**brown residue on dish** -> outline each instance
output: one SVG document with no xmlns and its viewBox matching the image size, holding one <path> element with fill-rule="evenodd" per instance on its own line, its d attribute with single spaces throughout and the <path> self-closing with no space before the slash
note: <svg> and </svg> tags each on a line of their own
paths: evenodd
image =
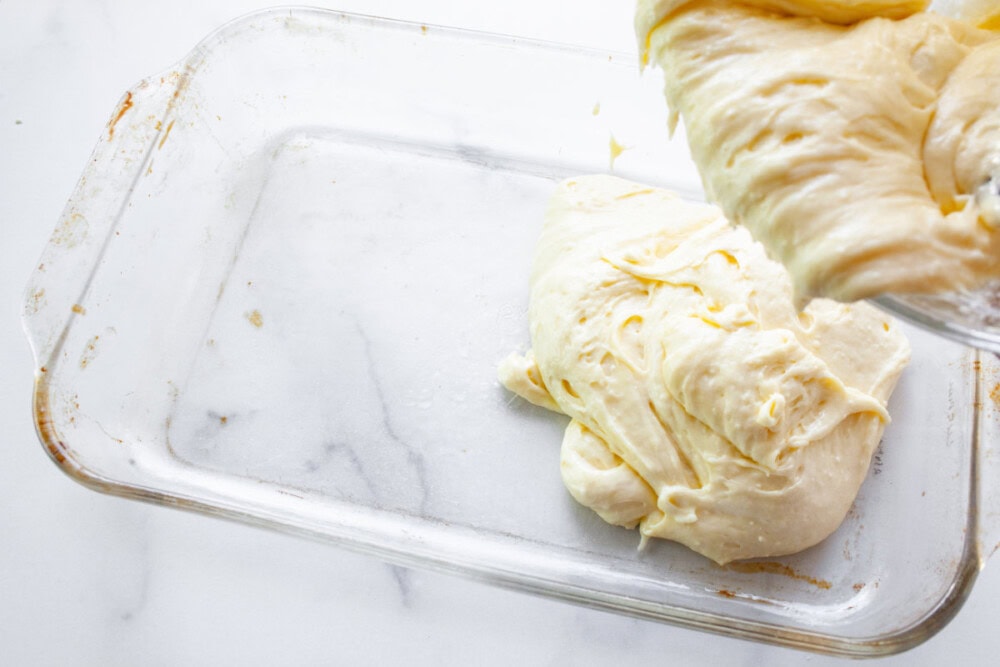
<svg viewBox="0 0 1000 667">
<path fill-rule="evenodd" d="M 86 309 L 79 304 L 73 304 L 71 309 L 73 313 L 81 315 L 86 315 Z"/>
<path fill-rule="evenodd" d="M 85 369 L 97 356 L 97 345 L 100 338 L 100 335 L 95 335 L 87 344 L 81 356 L 79 363 L 81 369 Z"/>
<path fill-rule="evenodd" d="M 41 308 L 45 294 L 45 288 L 41 288 L 33 293 L 30 298 L 30 309 L 32 314 L 37 313 Z"/>
<path fill-rule="evenodd" d="M 263 324 L 263 320 L 262 315 L 259 310 L 256 309 L 246 315 L 247 319 L 254 327 L 261 328 Z"/>
<path fill-rule="evenodd" d="M 991 399 L 997 407 L 1000 407 L 1000 383 L 996 383 L 989 393 Z"/>
<path fill-rule="evenodd" d="M 45 380 L 35 385 L 34 400 L 34 414 L 36 430 L 54 460 L 60 464 L 65 463 L 68 449 L 57 432 L 51 414 L 51 406 L 50 401 L 51 397 Z M 44 374 L 47 370 L 42 366 L 41 370 Z"/>
<path fill-rule="evenodd" d="M 858 582 L 853 585 L 853 589 L 855 592 L 859 592 L 864 588 L 866 584 L 862 582 Z"/>
<path fill-rule="evenodd" d="M 108 138 L 113 139 L 115 128 L 117 124 L 128 110 L 132 108 L 133 104 L 131 91 L 128 91 L 124 99 L 120 105 L 115 115 L 109 124 L 108 129 Z"/>
<path fill-rule="evenodd" d="M 775 574 L 784 576 L 809 583 L 823 590 L 829 590 L 833 585 L 828 581 L 816 578 L 796 572 L 793 568 L 782 563 L 774 561 L 760 562 L 731 563 L 725 567 L 730 570 L 749 574 L 758 573 Z"/>
<path fill-rule="evenodd" d="M 89 224 L 83 214 L 78 211 L 73 210 L 61 220 L 51 237 L 51 243 L 69 248 L 73 248 L 77 245 L 88 235 Z"/>
<path fill-rule="evenodd" d="M 228 417 L 224 415 L 223 415 L 219 417 L 220 424 L 222 425 L 226 425 L 228 421 Z"/>
<path fill-rule="evenodd" d="M 166 127 L 163 135 L 158 145 L 158 150 L 161 149 L 167 140 L 174 125 L 174 121 L 172 119 Z"/>
<path fill-rule="evenodd" d="M 425 25 L 421 25 L 420 28 L 421 32 L 426 35 L 428 31 L 428 27 Z"/>
<path fill-rule="evenodd" d="M 735 598 L 736 594 L 728 590 L 724 589 L 720 589 L 715 592 L 719 595 L 728 598 Z"/>
</svg>

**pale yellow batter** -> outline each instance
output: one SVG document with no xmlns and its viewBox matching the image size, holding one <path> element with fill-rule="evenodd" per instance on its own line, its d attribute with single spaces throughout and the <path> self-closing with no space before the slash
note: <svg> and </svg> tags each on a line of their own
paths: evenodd
<svg viewBox="0 0 1000 667">
<path fill-rule="evenodd" d="M 533 266 L 529 314 L 533 351 L 504 360 L 499 375 L 504 385 L 533 403 L 571 416 L 562 445 L 562 477 L 572 496 L 611 523 L 640 529 L 642 535 L 676 540 L 722 564 L 734 559 L 793 553 L 819 542 L 841 523 L 859 488 L 888 417 L 884 405 L 909 356 L 908 344 L 891 319 L 867 305 L 815 300 L 800 314 L 794 306 L 789 276 L 744 229 L 730 226 L 715 206 L 687 203 L 664 191 L 607 176 L 589 176 L 562 182 L 550 204 Z"/>
<path fill-rule="evenodd" d="M 930 4 L 930 10 L 948 16 L 964 20 L 982 28 L 995 30 L 1000 28 L 1000 4 L 995 0 L 933 0 Z"/>
<path fill-rule="evenodd" d="M 707 192 L 732 221 L 746 225 L 772 256 L 787 266 L 799 297 L 825 296 L 849 302 L 886 292 L 929 293 L 973 287 L 1000 276 L 1000 33 L 974 27 L 995 24 L 996 3 L 966 2 L 965 22 L 922 11 L 924 0 L 639 0 L 636 21 L 644 58 L 665 70 L 667 104 L 683 119 L 691 151 Z"/>
</svg>

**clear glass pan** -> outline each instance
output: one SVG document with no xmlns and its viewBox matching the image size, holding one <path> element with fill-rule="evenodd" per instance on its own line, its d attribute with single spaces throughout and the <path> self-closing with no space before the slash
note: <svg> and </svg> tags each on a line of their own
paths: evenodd
<svg viewBox="0 0 1000 667">
<path fill-rule="evenodd" d="M 606 171 L 702 196 L 682 135 L 669 142 L 656 74 L 639 77 L 633 57 L 312 9 L 279 9 L 243 17 L 212 34 L 174 68 L 138 83 L 118 102 L 27 289 L 24 320 L 38 364 L 34 406 L 38 433 L 51 456 L 70 477 L 97 490 L 324 539 L 400 563 L 448 571 L 573 602 L 716 632 L 837 654 L 878 655 L 906 649 L 929 637 L 955 614 L 1000 535 L 997 440 L 1000 368 L 994 358 L 909 327 L 915 357 L 890 405 L 894 418 L 862 492 L 842 528 L 823 544 L 790 558 L 721 568 L 675 544 L 655 543 L 639 553 L 637 534 L 606 525 L 567 496 L 558 475 L 562 419 L 511 398 L 496 382 L 496 363 L 512 350 L 527 347 L 527 275 L 543 208 L 557 178 Z M 612 142 L 627 148 L 615 161 Z"/>
</svg>

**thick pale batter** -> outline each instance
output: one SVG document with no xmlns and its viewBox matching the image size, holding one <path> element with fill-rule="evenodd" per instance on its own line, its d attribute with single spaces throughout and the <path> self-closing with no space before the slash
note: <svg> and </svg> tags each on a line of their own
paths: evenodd
<svg viewBox="0 0 1000 667">
<path fill-rule="evenodd" d="M 571 416 L 562 445 L 562 477 L 572 496 L 611 523 L 640 529 L 642 535 L 678 541 L 722 564 L 734 559 L 793 553 L 819 542 L 841 523 L 859 488 L 888 417 L 884 405 L 909 356 L 908 344 L 891 319 L 865 304 L 845 305 L 817 298 L 800 314 L 794 306 L 788 274 L 741 228 L 731 227 L 715 206 L 687 203 L 664 191 L 607 176 L 589 176 L 562 182 L 550 204 L 531 275 L 530 323 L 533 351 L 506 359 L 499 370 L 502 384 L 531 402 Z"/>
<path fill-rule="evenodd" d="M 1000 33 L 976 28 L 996 24 L 996 3 L 965 3 L 967 22 L 921 11 L 925 0 L 639 0 L 636 21 L 645 59 L 664 68 L 668 106 L 683 118 L 689 144 L 707 193 L 734 222 L 745 224 L 771 255 L 787 266 L 799 297 L 825 296 L 849 302 L 886 292 L 929 293 L 973 287 L 1000 276 Z"/>
<path fill-rule="evenodd" d="M 930 10 L 948 16 L 964 20 L 982 28 L 995 30 L 1000 29 L 1000 4 L 995 0 L 933 0 L 930 4 Z"/>
</svg>

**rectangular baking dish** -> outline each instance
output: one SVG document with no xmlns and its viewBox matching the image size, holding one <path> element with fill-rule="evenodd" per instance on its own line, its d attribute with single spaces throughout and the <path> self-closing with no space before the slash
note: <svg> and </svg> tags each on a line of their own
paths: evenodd
<svg viewBox="0 0 1000 667">
<path fill-rule="evenodd" d="M 527 272 L 545 204 L 558 178 L 606 171 L 702 197 L 682 134 L 670 142 L 656 74 L 639 75 L 633 56 L 318 10 L 285 8 L 256 13 L 222 27 L 172 69 L 138 83 L 118 103 L 27 287 L 24 321 L 37 361 L 34 407 L 39 436 L 55 463 L 75 480 L 100 491 L 319 538 L 403 564 L 447 571 L 581 604 L 709 631 L 836 654 L 871 656 L 905 650 L 934 634 L 957 612 L 998 537 L 997 404 L 1000 378 L 996 359 L 908 327 L 915 356 L 889 406 L 894 417 L 859 497 L 843 526 L 823 544 L 793 557 L 719 567 L 675 544 L 656 542 L 640 553 L 636 533 L 609 526 L 570 499 L 559 479 L 558 451 L 564 419 L 512 398 L 496 382 L 496 365 L 510 350 L 527 348 Z"/>
</svg>

